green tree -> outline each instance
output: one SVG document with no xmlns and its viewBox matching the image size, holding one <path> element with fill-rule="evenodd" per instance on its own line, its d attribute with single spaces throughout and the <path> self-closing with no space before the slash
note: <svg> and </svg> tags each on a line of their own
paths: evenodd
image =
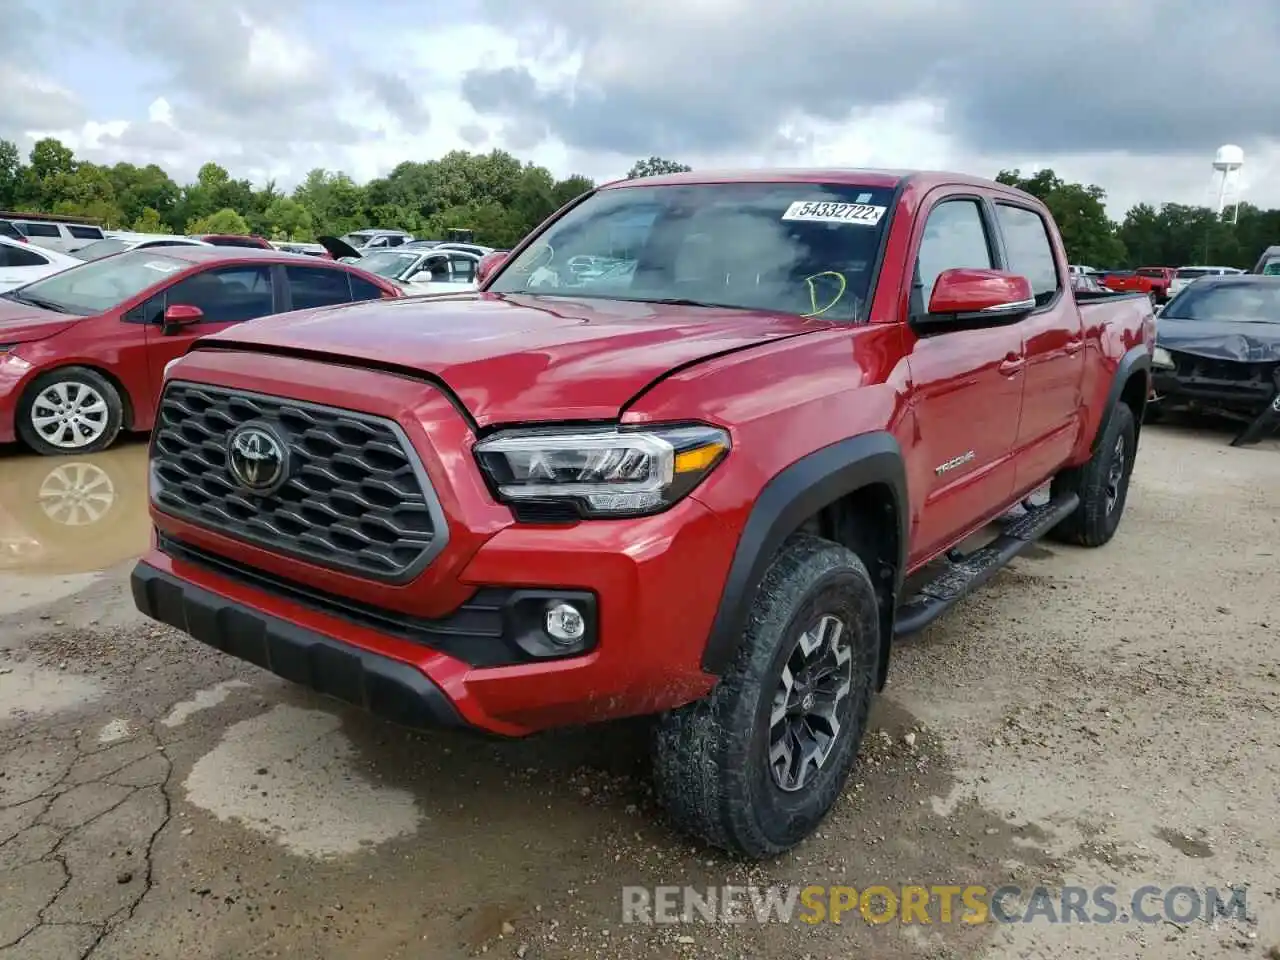
<svg viewBox="0 0 1280 960">
<path fill-rule="evenodd" d="M 1104 191 L 1100 186 L 1066 182 L 1049 169 L 1044 169 L 1029 177 L 1023 177 L 1017 169 L 1001 171 L 996 178 L 999 182 L 1022 189 L 1044 202 L 1058 225 L 1068 257 L 1072 263 L 1111 267 L 1121 264 L 1126 256 L 1125 248 L 1106 212 Z"/>
<path fill-rule="evenodd" d="M 195 219 L 187 223 L 185 233 L 189 235 L 205 234 L 246 235 L 250 233 L 249 226 L 245 219 L 235 210 L 228 208 L 224 208 L 206 217 Z"/>
<path fill-rule="evenodd" d="M 17 205 L 19 188 L 23 178 L 23 164 L 16 144 L 8 140 L 0 139 L 0 209 L 11 209 Z"/>
<path fill-rule="evenodd" d="M 169 225 L 162 220 L 159 211 L 151 207 L 144 207 L 139 216 L 133 223 L 132 230 L 142 233 L 167 234 L 173 233 Z"/>
<path fill-rule="evenodd" d="M 628 172 L 627 179 L 631 179 L 692 171 L 692 167 L 656 156 L 652 156 L 647 159 L 637 161 Z"/>
<path fill-rule="evenodd" d="M 276 197 L 265 210 L 264 219 L 271 236 L 291 240 L 312 239 L 311 214 L 300 202 L 287 197 Z"/>
</svg>

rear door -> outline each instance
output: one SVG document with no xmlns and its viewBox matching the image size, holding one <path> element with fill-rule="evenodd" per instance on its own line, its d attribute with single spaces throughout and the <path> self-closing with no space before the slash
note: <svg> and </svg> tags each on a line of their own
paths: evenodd
<svg viewBox="0 0 1280 960">
<path fill-rule="evenodd" d="M 1052 474 L 1071 455 L 1080 426 L 1084 364 L 1084 338 L 1081 316 L 1064 273 L 1059 271 L 1060 253 L 1054 246 L 1052 228 L 1037 209 L 1016 200 L 996 198 L 994 207 L 1003 245 L 1006 268 L 1030 280 L 1037 308 L 1020 322 L 1026 365 L 1023 378 L 1021 414 L 1015 446 L 1016 486 L 1020 492 L 1026 492 Z"/>
<path fill-rule="evenodd" d="M 278 312 L 280 300 L 274 287 L 272 265 L 268 263 L 252 263 L 213 267 L 185 277 L 153 296 L 126 318 L 146 324 L 148 360 L 153 400 L 158 399 L 164 368 L 168 362 L 184 354 L 194 340 L 240 323 Z M 203 319 L 169 335 L 163 332 L 163 316 L 167 307 L 176 304 L 195 306 L 203 310 Z"/>
<path fill-rule="evenodd" d="M 38 248 L 30 244 L 0 243 L 0 292 L 28 283 L 57 271 L 51 262 L 51 258 Z"/>
<path fill-rule="evenodd" d="M 984 195 L 941 188 L 925 198 L 913 238 L 913 280 L 905 337 L 913 389 L 911 403 L 915 420 L 920 463 L 908 481 L 922 491 L 922 499 L 914 499 L 912 565 L 949 547 L 979 523 L 997 514 L 1012 499 L 1015 474 L 1013 451 L 1017 435 L 1022 395 L 1024 360 L 1021 325 L 1016 323 L 924 333 L 909 321 L 925 312 L 937 277 L 946 269 L 1000 267 L 1001 255 L 990 202 Z"/>
<path fill-rule="evenodd" d="M 287 301 L 284 310 L 297 310 L 328 306 L 351 302 L 352 296 L 349 273 L 335 268 L 289 265 L 284 268 Z"/>
</svg>

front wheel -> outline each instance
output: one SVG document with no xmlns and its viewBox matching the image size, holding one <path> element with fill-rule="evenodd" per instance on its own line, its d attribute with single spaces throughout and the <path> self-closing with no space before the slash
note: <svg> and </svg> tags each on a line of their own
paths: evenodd
<svg viewBox="0 0 1280 960">
<path fill-rule="evenodd" d="M 17 427 L 21 439 L 36 452 L 43 455 L 85 454 L 104 450 L 114 442 L 123 425 L 123 409 L 120 396 L 113 384 L 96 371 L 81 367 L 67 367 L 54 370 L 37 378 L 25 392 L 18 408 Z"/>
<path fill-rule="evenodd" d="M 768 570 L 754 600 L 739 655 L 707 698 L 666 714 L 658 720 L 654 748 L 657 796 L 678 826 L 718 847 L 756 859 L 781 854 L 808 836 L 828 814 L 842 793 L 863 736 L 877 673 L 880 646 L 877 600 L 870 576 L 858 556 L 836 543 L 800 534 L 788 541 Z"/>
<path fill-rule="evenodd" d="M 1115 535 L 1127 501 L 1127 493 L 1136 456 L 1137 425 L 1133 413 L 1127 404 L 1120 401 L 1113 410 L 1091 459 L 1081 466 L 1067 469 L 1054 478 L 1051 487 L 1051 497 L 1075 492 L 1079 497 L 1079 504 L 1075 511 L 1050 532 L 1055 540 L 1088 547 L 1097 547 L 1106 544 Z"/>
</svg>

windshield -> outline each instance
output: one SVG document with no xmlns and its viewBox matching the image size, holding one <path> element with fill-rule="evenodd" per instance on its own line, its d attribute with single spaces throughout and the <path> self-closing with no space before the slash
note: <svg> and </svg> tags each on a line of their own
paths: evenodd
<svg viewBox="0 0 1280 960">
<path fill-rule="evenodd" d="M 622 187 L 600 191 L 569 211 L 504 268 L 487 290 L 504 294 L 528 294 L 658 302 L 680 301 L 849 321 L 861 318 L 893 191 L 888 187 L 792 183 L 728 183 Z"/>
<path fill-rule="evenodd" d="M 86 316 L 102 313 L 113 308 L 186 267 L 188 263 L 150 251 L 138 250 L 78 265 L 5 294 L 9 299 L 33 304 L 61 312 Z"/>
<path fill-rule="evenodd" d="M 378 275 L 390 279 L 402 279 L 411 272 L 420 259 L 421 255 L 414 253 L 400 253 L 388 251 L 373 253 L 356 261 L 361 268 Z"/>
<path fill-rule="evenodd" d="M 88 261 L 95 260 L 130 249 L 130 244 L 126 241 L 115 238 L 109 238 L 96 241 L 74 251 L 73 255 L 82 260 Z"/>
<path fill-rule="evenodd" d="M 1263 269 L 1262 274 L 1268 276 L 1280 276 L 1280 260 L 1273 260 L 1268 262 L 1267 262 Z"/>
<path fill-rule="evenodd" d="M 1269 281 L 1234 281 L 1217 283 L 1208 281 L 1191 285 L 1171 301 L 1161 314 L 1162 318 L 1208 321 L 1231 321 L 1280 323 L 1280 283 Z"/>
</svg>

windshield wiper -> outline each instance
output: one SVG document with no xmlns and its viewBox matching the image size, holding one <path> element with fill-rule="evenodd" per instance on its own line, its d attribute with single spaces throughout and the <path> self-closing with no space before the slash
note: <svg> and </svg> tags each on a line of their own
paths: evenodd
<svg viewBox="0 0 1280 960">
<path fill-rule="evenodd" d="M 719 309 L 726 309 L 745 310 L 750 308 L 734 305 L 708 302 L 689 298 L 671 297 L 673 298 L 619 298 L 631 302 L 648 303 L 662 305 L 697 307 Z"/>
<path fill-rule="evenodd" d="M 55 312 L 66 313 L 71 312 L 62 306 L 52 301 L 42 298 L 23 295 L 13 291 L 4 294 L 5 298 L 20 303 L 32 306 L 35 306 Z"/>
</svg>

